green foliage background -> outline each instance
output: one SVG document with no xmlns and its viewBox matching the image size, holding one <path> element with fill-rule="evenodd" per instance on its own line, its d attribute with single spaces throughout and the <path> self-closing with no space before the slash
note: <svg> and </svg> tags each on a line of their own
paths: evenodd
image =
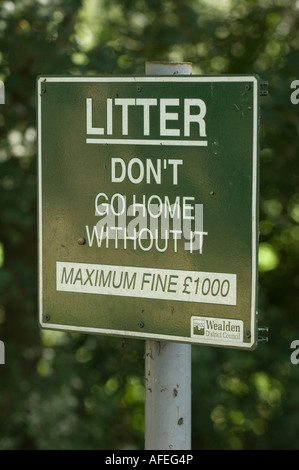
<svg viewBox="0 0 299 470">
<path fill-rule="evenodd" d="M 192 389 L 192 449 L 299 449 L 299 367 L 290 363 L 291 342 L 299 338 L 299 225 L 299 168 L 298 164 L 299 132 L 298 108 L 290 102 L 290 81 L 299 78 L 299 3 L 292 0 L 87 0 L 9 0 L 0 2 L 0 80 L 5 82 L 5 104 L 0 106 L 0 339 L 5 342 L 6 364 L 0 366 L 0 449 L 143 449 L 144 426 L 144 341 L 40 331 L 37 323 L 36 130 L 36 77 L 41 74 L 143 74 L 146 60 L 192 61 L 194 74 L 231 74 L 256 73 L 269 82 L 269 97 L 262 98 L 261 153 L 259 323 L 270 327 L 270 341 L 251 352 L 192 345 L 193 362 Z"/>
</svg>

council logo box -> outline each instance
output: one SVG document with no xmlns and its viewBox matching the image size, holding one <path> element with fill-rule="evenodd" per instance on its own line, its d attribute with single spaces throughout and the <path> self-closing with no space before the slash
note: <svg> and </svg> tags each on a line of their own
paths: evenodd
<svg viewBox="0 0 299 470">
<path fill-rule="evenodd" d="M 239 320 L 224 318 L 202 317 L 193 316 L 191 319 L 191 337 L 200 337 L 202 342 L 206 342 L 210 344 L 224 344 L 229 345 L 233 343 L 243 342 L 243 321 Z"/>
</svg>

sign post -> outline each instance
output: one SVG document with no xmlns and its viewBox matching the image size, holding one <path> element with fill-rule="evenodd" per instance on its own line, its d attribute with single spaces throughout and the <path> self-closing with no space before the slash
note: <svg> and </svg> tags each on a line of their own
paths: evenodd
<svg viewBox="0 0 299 470">
<path fill-rule="evenodd" d="M 190 449 L 191 408 L 190 401 L 191 371 L 191 344 L 254 349 L 258 341 L 256 316 L 257 294 L 259 116 L 260 79 L 257 75 L 193 76 L 191 64 L 170 64 L 148 63 L 145 76 L 43 76 L 38 79 L 38 129 L 39 321 L 42 328 L 146 339 L 145 367 L 146 405 L 146 448 Z M 155 425 L 158 416 L 173 432 L 167 437 L 164 428 Z"/>
<path fill-rule="evenodd" d="M 145 346 L 145 450 L 191 450 L 191 379 L 192 375 L 191 362 L 191 344 L 176 343 L 161 341 L 147 340 Z M 146 75 L 192 75 L 192 63 L 170 63 L 148 62 L 146 68 Z"/>
</svg>

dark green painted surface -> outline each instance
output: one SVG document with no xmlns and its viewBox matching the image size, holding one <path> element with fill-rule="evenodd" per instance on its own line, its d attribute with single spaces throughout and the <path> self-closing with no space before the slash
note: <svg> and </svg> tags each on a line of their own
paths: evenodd
<svg viewBox="0 0 299 470">
<path fill-rule="evenodd" d="M 65 83 L 60 77 L 42 77 L 38 83 L 39 111 L 39 169 L 40 303 L 41 325 L 46 328 L 67 328 L 83 331 L 200 343 L 201 337 L 190 338 L 191 316 L 244 321 L 242 341 L 232 345 L 220 340 L 219 346 L 251 347 L 255 346 L 256 276 L 258 183 L 257 179 L 259 144 L 259 78 L 252 76 L 226 81 L 225 77 L 196 77 L 192 76 L 164 82 L 165 77 L 147 78 L 135 77 L 135 81 L 126 81 L 129 77 L 102 77 L 100 82 L 90 76 L 90 81 L 69 78 Z M 186 250 L 186 239 L 177 240 L 176 252 L 172 235 L 166 251 L 134 249 L 133 242 L 128 240 L 126 250 L 121 239 L 116 248 L 114 240 L 109 240 L 109 247 L 93 245 L 89 246 L 86 228 L 91 231 L 101 218 L 95 214 L 95 200 L 98 193 L 105 193 L 109 199 L 116 194 L 122 194 L 130 206 L 134 194 L 139 202 L 145 194 L 146 199 L 154 195 L 174 201 L 178 196 L 194 198 L 194 204 L 203 204 L 203 231 L 207 233 L 203 238 L 202 252 Z M 173 295 L 171 299 L 144 298 L 119 295 L 57 291 L 56 262 L 79 263 L 128 267 L 165 269 L 169 270 L 232 274 L 236 275 L 236 305 L 186 301 Z M 93 127 L 106 127 L 106 99 L 141 98 L 160 99 L 180 99 L 180 106 L 169 106 L 166 112 L 179 113 L 178 120 L 167 120 L 167 128 L 180 129 L 180 136 L 160 136 L 160 110 L 158 105 L 150 107 L 150 135 L 144 137 L 143 106 L 128 106 L 128 135 L 122 135 L 122 106 L 113 106 L 113 135 L 86 135 L 86 98 L 91 98 L 93 103 Z M 145 163 L 148 158 L 155 169 L 159 159 L 161 163 L 161 184 L 156 184 L 152 175 L 150 184 L 144 180 L 136 184 L 127 178 L 119 183 L 112 181 L 111 171 L 112 161 L 116 157 L 128 165 L 133 158 Z M 184 136 L 183 99 L 202 99 L 206 105 L 205 123 L 206 137 L 198 136 L 199 126 L 195 123 L 191 124 L 191 136 Z M 207 140 L 207 146 L 151 144 L 86 143 L 86 138 L 164 140 L 172 139 L 186 141 Z M 177 167 L 179 180 L 174 185 L 173 164 L 164 167 L 168 161 L 183 161 Z M 133 179 L 138 177 L 138 164 L 132 165 Z M 82 285 L 87 280 L 78 276 L 76 284 Z M 87 240 L 84 245 L 77 244 L 80 238 Z M 134 222 L 134 216 L 128 216 L 127 223 Z M 159 246 L 163 248 L 165 241 L 159 239 Z M 175 287 L 182 293 L 183 285 Z M 216 335 L 212 341 L 218 345 Z"/>
</svg>

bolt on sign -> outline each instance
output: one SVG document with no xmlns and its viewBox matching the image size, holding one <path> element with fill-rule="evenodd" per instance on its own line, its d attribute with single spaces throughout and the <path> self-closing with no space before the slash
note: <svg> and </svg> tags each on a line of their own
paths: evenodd
<svg viewBox="0 0 299 470">
<path fill-rule="evenodd" d="M 39 282 L 40 324 L 42 328 L 107 334 L 139 338 L 252 349 L 256 344 L 258 162 L 259 152 L 259 79 L 256 75 L 244 76 L 153 76 L 73 77 L 51 76 L 38 78 L 39 260 Z"/>
</svg>

